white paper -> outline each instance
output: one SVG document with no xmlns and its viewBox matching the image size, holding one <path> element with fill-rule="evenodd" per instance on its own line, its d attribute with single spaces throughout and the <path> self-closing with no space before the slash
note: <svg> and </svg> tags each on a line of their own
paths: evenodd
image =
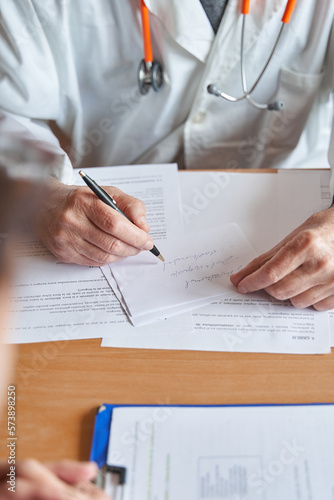
<svg viewBox="0 0 334 500">
<path fill-rule="evenodd" d="M 269 297 L 264 291 L 243 296 L 239 294 L 232 297 L 228 297 L 193 312 L 193 318 L 195 333 L 192 340 L 192 346 L 200 350 L 215 350 L 237 352 L 269 352 L 274 353 L 321 354 L 330 352 L 328 315 L 311 309 L 299 310 L 293 307 L 289 301 L 281 302 Z"/>
<path fill-rule="evenodd" d="M 298 500 L 302 499 L 333 500 L 334 482 L 333 468 L 334 458 L 334 406 L 330 406 L 208 407 L 186 408 L 166 406 L 117 408 L 113 409 L 107 464 L 126 467 L 126 482 L 122 496 L 123 500 L 137 499 L 172 500 L 196 499 L 255 500 Z"/>
<path fill-rule="evenodd" d="M 133 333 L 127 340 L 127 346 L 139 348 L 177 349 L 182 350 L 246 352 L 286 353 L 305 354 L 321 354 L 330 352 L 329 325 L 329 318 L 327 312 L 320 312 L 310 309 L 299 310 L 293 307 L 289 301 L 281 302 L 270 297 L 264 292 L 258 292 L 248 295 L 234 294 L 216 301 L 209 305 L 194 310 L 192 315 L 194 332 L 174 335 L 173 332 L 162 332 L 155 336 L 149 334 L 145 336 L 145 340 L 141 340 Z M 109 339 L 103 339 L 102 346 L 125 347 L 123 337 L 115 332 Z"/>
<path fill-rule="evenodd" d="M 211 302 L 211 298 L 226 293 L 230 293 L 232 286 L 229 280 L 229 276 L 237 271 L 256 255 L 252 247 L 236 224 L 228 224 L 199 233 L 189 234 L 176 240 L 169 240 L 158 243 L 166 257 L 166 263 L 156 262 L 151 258 L 143 253 L 133 258 L 112 264 L 110 268 L 125 302 L 129 313 L 133 317 L 153 312 L 157 312 L 169 315 L 169 309 L 184 305 L 186 311 L 192 303 L 195 308 L 197 301 L 204 301 Z"/>
<path fill-rule="evenodd" d="M 304 222 L 314 213 L 321 210 L 322 201 L 321 198 L 321 179 L 318 171 L 301 171 L 279 170 L 278 174 L 279 190 L 279 241 Z"/>
<path fill-rule="evenodd" d="M 161 333 L 161 329 L 160 327 L 161 323 L 154 326 L 153 323 L 163 322 L 165 332 L 168 333 L 170 328 L 176 328 L 176 331 L 182 333 L 185 326 L 187 332 L 193 331 L 193 328 L 191 311 L 184 313 L 184 306 L 176 306 L 175 308 L 169 309 L 169 313 L 168 317 L 165 315 L 157 313 L 150 313 L 141 315 L 137 318 L 132 318 L 131 316 L 127 316 L 127 320 L 128 326 L 132 325 L 138 327 L 146 326 L 148 328 L 138 328 L 139 331 L 146 335 L 151 331 L 155 333 L 158 331 Z M 102 271 L 110 286 L 113 292 L 117 298 L 124 312 L 127 311 L 127 307 L 122 295 L 113 276 L 109 266 L 103 266 Z M 121 333 L 130 333 L 132 328 L 127 328 L 121 331 Z M 178 320 L 181 321 L 179 325 L 177 324 Z M 203 304 L 207 303 L 203 300 Z"/>
<path fill-rule="evenodd" d="M 17 268 L 12 305 L 12 314 L 14 323 L 9 332 L 8 340 L 13 343 L 24 343 L 101 337 L 104 330 L 109 330 L 120 321 L 124 321 L 124 315 L 117 300 L 112 293 L 100 269 L 60 263 L 29 231 L 21 234 L 19 245 L 16 251 L 20 256 L 16 258 Z"/>
<path fill-rule="evenodd" d="M 206 228 L 219 226 L 225 223 L 237 223 L 259 255 L 278 243 L 278 181 L 276 173 L 261 173 L 207 172 L 194 172 L 180 171 L 179 173 L 185 232 L 189 233 L 202 230 Z"/>
</svg>

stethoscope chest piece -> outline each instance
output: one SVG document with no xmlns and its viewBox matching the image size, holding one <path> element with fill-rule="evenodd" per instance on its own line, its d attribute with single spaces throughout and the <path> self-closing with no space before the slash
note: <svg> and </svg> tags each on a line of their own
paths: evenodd
<svg viewBox="0 0 334 500">
<path fill-rule="evenodd" d="M 151 62 L 147 62 L 143 59 L 140 63 L 138 70 L 138 84 L 139 90 L 142 95 L 146 95 L 152 87 L 155 92 L 158 92 L 161 88 L 163 84 L 163 71 L 162 67 L 160 63 L 155 61 Z"/>
</svg>

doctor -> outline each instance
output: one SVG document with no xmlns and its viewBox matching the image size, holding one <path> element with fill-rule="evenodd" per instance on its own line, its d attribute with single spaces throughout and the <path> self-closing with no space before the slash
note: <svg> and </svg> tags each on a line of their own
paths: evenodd
<svg viewBox="0 0 334 500">
<path fill-rule="evenodd" d="M 153 56 L 163 67 L 163 85 L 158 93 L 152 89 L 144 96 L 138 90 L 137 75 L 139 63 L 143 58 L 142 25 L 139 0 L 116 2 L 108 0 L 29 0 L 15 3 L 0 0 L 2 15 L 0 49 L 0 107 L 3 113 L 0 128 L 45 141 L 58 155 L 59 160 L 45 208 L 34 228 L 47 246 L 62 260 L 87 265 L 104 264 L 152 247 L 143 204 L 111 187 L 107 188 L 124 212 L 137 224 L 136 228 L 115 213 L 109 214 L 88 190 L 71 186 L 72 166 L 112 165 L 178 161 L 180 168 L 278 168 L 286 166 L 305 166 L 310 158 L 317 158 L 319 169 L 334 165 L 334 135 L 330 141 L 333 112 L 330 95 L 334 88 L 334 1 L 297 0 L 290 22 L 285 26 L 269 65 L 252 94 L 239 102 L 230 102 L 207 93 L 207 86 L 214 82 L 223 92 L 236 96 L 246 94 L 258 77 L 277 39 L 287 0 L 251 1 L 244 36 L 243 48 L 246 78 L 242 85 L 240 74 L 240 52 L 243 17 L 241 10 L 249 2 L 197 0 L 144 0 L 149 11 Z M 334 211 L 329 209 L 313 216 L 284 240 L 231 278 L 242 294 L 263 288 L 278 299 L 289 298 L 296 307 L 314 306 L 321 310 L 334 307 Z M 283 110 L 260 110 L 249 104 L 251 99 L 260 104 L 283 102 Z"/>
</svg>

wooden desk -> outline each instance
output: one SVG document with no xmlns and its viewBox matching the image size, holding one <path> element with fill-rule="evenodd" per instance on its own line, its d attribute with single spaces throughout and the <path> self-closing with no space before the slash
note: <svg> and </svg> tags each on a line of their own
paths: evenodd
<svg viewBox="0 0 334 500">
<path fill-rule="evenodd" d="M 32 456 L 42 460 L 50 460 L 66 458 L 88 459 L 96 409 L 101 403 L 186 404 L 298 403 L 334 402 L 334 354 L 309 356 L 178 351 L 159 351 L 101 348 L 99 339 L 23 345 L 19 346 L 16 381 L 17 385 L 17 399 L 18 457 L 22 458 Z M 1 441 L 0 458 L 7 458 L 5 420 L 3 419 L 0 433 Z"/>
</svg>

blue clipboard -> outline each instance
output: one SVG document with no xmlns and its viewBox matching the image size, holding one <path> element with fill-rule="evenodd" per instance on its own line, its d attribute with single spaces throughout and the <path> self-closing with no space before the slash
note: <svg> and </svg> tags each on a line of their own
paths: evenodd
<svg viewBox="0 0 334 500">
<path fill-rule="evenodd" d="M 197 407 L 247 407 L 272 407 L 279 406 L 277 407 L 288 406 L 332 406 L 334 403 L 323 403 L 295 404 L 265 404 L 243 405 L 150 405 L 144 404 L 140 405 L 124 404 L 115 405 L 109 404 L 104 404 L 99 407 L 95 419 L 95 423 L 92 443 L 90 457 L 90 461 L 95 461 L 98 465 L 99 469 L 103 469 L 107 465 L 108 445 L 112 419 L 112 414 L 114 409 L 120 407 L 159 407 L 163 406 L 174 407 L 188 407 L 192 408 Z"/>
</svg>

